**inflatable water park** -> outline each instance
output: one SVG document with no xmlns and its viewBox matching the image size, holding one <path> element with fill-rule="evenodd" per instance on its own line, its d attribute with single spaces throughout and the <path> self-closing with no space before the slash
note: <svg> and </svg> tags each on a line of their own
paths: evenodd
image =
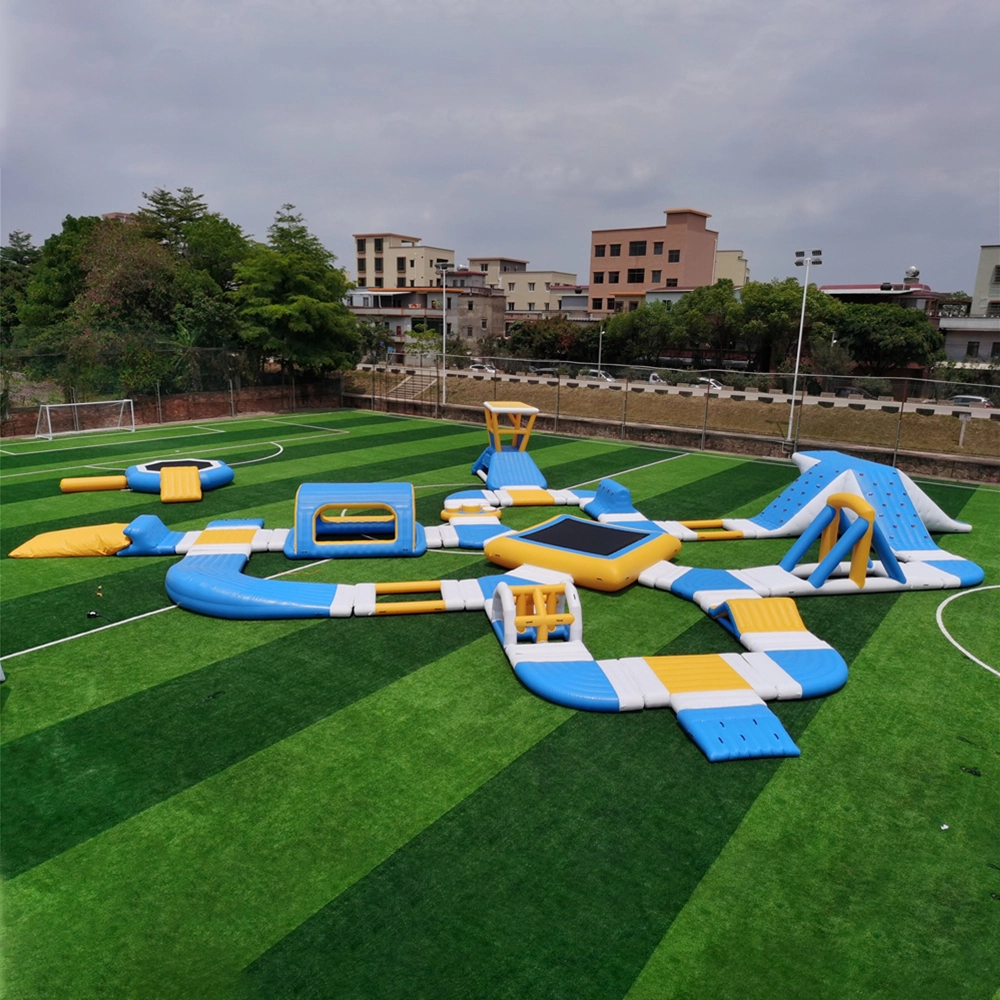
<svg viewBox="0 0 1000 1000">
<path fill-rule="evenodd" d="M 800 452 L 792 456 L 800 474 L 774 501 L 752 519 L 651 520 L 633 506 L 629 489 L 611 479 L 600 480 L 597 490 L 551 488 L 527 450 L 538 409 L 514 400 L 484 403 L 488 444 L 470 468 L 481 485 L 447 496 L 439 524 L 423 526 L 417 520 L 414 487 L 406 482 L 302 483 L 297 490 L 292 527 L 267 527 L 260 518 L 210 521 L 202 531 L 173 532 L 156 514 L 141 514 L 130 523 L 89 526 L 39 534 L 9 554 L 16 558 L 182 556 L 166 572 L 165 587 L 172 602 L 192 613 L 237 620 L 367 617 L 454 612 L 484 612 L 518 680 L 532 693 L 559 705 L 585 711 L 622 712 L 668 708 L 709 761 L 798 756 L 799 749 L 766 702 L 827 696 L 846 684 L 849 669 L 839 652 L 805 627 L 796 603 L 799 598 L 971 587 L 984 580 L 982 568 L 937 546 L 930 533 L 969 532 L 972 526 L 949 517 L 903 471 L 833 451 Z M 739 642 L 744 652 L 596 659 L 586 646 L 579 588 L 613 593 L 637 584 L 691 601 Z M 502 572 L 476 578 L 342 584 L 253 578 L 244 572 L 254 553 L 282 553 L 290 560 L 391 557 L 418 558 L 431 548 L 479 551 Z M 163 502 L 191 501 L 233 480 L 233 469 L 209 459 L 186 459 L 133 465 L 124 476 L 63 480 L 62 490 L 125 489 L 159 494 Z M 687 567 L 677 560 L 686 543 L 786 537 L 794 540 L 778 564 L 730 570 Z M 531 528 L 515 531 L 503 525 L 503 511 L 510 507 L 559 508 Z"/>
</svg>

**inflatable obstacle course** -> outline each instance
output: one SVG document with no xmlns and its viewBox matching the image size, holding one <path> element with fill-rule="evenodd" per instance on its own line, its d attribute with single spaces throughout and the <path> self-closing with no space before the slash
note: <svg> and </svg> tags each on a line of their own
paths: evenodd
<svg viewBox="0 0 1000 1000">
<path fill-rule="evenodd" d="M 98 554 L 184 556 L 166 572 L 166 591 L 179 607 L 228 619 L 338 618 L 484 611 L 519 681 L 541 697 L 570 708 L 610 712 L 671 707 L 685 730 L 711 761 L 799 754 L 799 750 L 765 702 L 827 695 L 847 682 L 847 665 L 837 651 L 805 627 L 794 597 L 962 587 L 982 581 L 981 568 L 936 546 L 928 531 L 968 531 L 968 526 L 947 517 L 910 479 L 895 470 L 834 453 L 794 455 L 802 475 L 756 518 L 653 522 L 634 506 L 628 488 L 606 479 L 594 491 L 550 489 L 526 451 L 537 410 L 518 403 L 486 403 L 489 446 L 472 468 L 487 488 L 461 491 L 445 499 L 439 525 L 425 528 L 417 522 L 413 486 L 405 483 L 306 483 L 297 490 L 293 528 L 267 529 L 262 519 L 212 521 L 201 531 L 173 532 L 156 515 L 142 514 L 131 522 L 41 534 L 10 554 L 24 558 Z M 596 660 L 584 643 L 582 610 L 577 585 L 611 593 L 635 582 L 694 602 L 743 646 L 745 652 L 677 656 L 635 655 Z M 244 573 L 255 552 L 282 552 L 291 560 L 420 555 L 430 547 L 482 551 L 505 573 L 466 579 L 340 584 L 257 579 Z M 684 541 L 798 536 L 778 565 L 736 569 L 689 568 L 672 562 Z M 183 463 L 150 463 L 128 471 L 156 476 L 156 492 L 182 498 L 194 493 L 193 468 Z M 516 533 L 502 523 L 503 507 L 530 505 L 546 508 L 578 506 L 585 518 L 564 513 Z M 801 561 L 818 542 L 818 562 Z"/>
</svg>

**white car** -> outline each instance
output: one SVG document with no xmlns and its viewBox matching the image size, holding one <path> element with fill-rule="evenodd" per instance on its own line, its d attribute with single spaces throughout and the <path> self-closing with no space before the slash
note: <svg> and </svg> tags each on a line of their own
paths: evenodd
<svg viewBox="0 0 1000 1000">
<path fill-rule="evenodd" d="M 473 364 L 468 367 L 470 371 L 490 373 L 495 373 L 497 369 L 493 366 L 488 364 Z"/>
<path fill-rule="evenodd" d="M 600 369 L 590 369 L 581 373 L 580 377 L 591 380 L 597 380 L 611 382 L 616 382 L 615 378 L 605 371 Z"/>
<path fill-rule="evenodd" d="M 967 395 L 957 395 L 948 400 L 952 405 L 963 406 L 978 406 L 986 408 L 993 408 L 993 404 L 987 397 Z"/>
<path fill-rule="evenodd" d="M 711 389 L 717 390 L 722 388 L 722 383 L 713 378 L 705 377 L 701 377 L 697 380 L 701 384 L 706 384 Z"/>
</svg>

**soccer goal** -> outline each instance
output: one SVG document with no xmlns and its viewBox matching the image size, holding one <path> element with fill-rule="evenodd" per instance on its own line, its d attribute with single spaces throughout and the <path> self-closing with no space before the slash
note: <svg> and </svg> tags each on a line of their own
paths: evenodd
<svg viewBox="0 0 1000 1000">
<path fill-rule="evenodd" d="M 89 402 L 40 405 L 36 427 L 36 437 L 50 440 L 59 435 L 102 430 L 135 431 L 133 401 L 129 399 Z"/>
</svg>

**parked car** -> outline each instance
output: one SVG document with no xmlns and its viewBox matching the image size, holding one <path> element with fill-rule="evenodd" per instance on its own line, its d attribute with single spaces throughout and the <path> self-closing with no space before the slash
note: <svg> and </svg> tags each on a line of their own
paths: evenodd
<svg viewBox="0 0 1000 1000">
<path fill-rule="evenodd" d="M 598 380 L 610 382 L 616 382 L 615 378 L 605 371 L 600 369 L 589 369 L 581 372 L 579 377 L 592 380 Z"/>
<path fill-rule="evenodd" d="M 954 405 L 961 406 L 979 406 L 987 408 L 993 408 L 993 404 L 987 397 L 967 395 L 958 395 L 951 398 L 949 402 Z"/>
<path fill-rule="evenodd" d="M 469 370 L 474 372 L 495 373 L 496 369 L 493 365 L 487 364 L 473 364 L 469 366 Z"/>
<path fill-rule="evenodd" d="M 858 397 L 871 400 L 876 398 L 868 391 L 858 387 L 851 387 L 841 387 L 836 390 L 836 396 L 841 398 Z"/>
<path fill-rule="evenodd" d="M 664 381 L 657 372 L 652 372 L 649 376 L 648 381 L 652 384 L 663 383 Z"/>
<path fill-rule="evenodd" d="M 697 381 L 701 384 L 706 384 L 711 389 L 715 389 L 717 390 L 722 388 L 722 383 L 713 378 L 707 377 L 700 377 Z"/>
<path fill-rule="evenodd" d="M 549 367 L 537 368 L 532 365 L 529 369 L 529 373 L 536 376 L 545 377 L 558 377 L 558 369 Z"/>
</svg>

